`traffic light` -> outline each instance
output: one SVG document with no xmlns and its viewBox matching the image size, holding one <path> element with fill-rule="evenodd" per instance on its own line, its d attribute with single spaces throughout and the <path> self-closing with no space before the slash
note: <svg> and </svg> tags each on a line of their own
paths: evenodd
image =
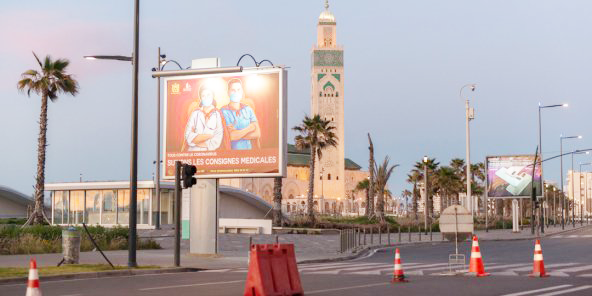
<svg viewBox="0 0 592 296">
<path fill-rule="evenodd" d="M 183 164 L 182 167 L 182 182 L 183 188 L 189 188 L 196 184 L 196 182 L 197 182 L 195 177 L 193 177 L 197 170 L 196 166 L 187 164 Z"/>
</svg>

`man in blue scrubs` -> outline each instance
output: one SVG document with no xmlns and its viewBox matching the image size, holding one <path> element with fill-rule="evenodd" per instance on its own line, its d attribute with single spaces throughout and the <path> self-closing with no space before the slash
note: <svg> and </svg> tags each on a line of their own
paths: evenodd
<svg viewBox="0 0 592 296">
<path fill-rule="evenodd" d="M 260 128 L 254 110 L 248 105 L 241 103 L 241 101 L 244 97 L 244 92 L 242 82 L 240 79 L 234 78 L 228 81 L 228 92 L 230 100 L 229 104 L 221 108 L 222 113 L 224 116 L 229 133 L 230 133 L 231 145 L 231 150 L 252 150 L 253 143 L 258 143 L 260 136 Z"/>
</svg>

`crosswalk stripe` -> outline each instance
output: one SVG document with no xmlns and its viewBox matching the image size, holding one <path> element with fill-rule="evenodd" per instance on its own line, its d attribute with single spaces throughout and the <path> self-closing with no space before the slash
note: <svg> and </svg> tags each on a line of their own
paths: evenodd
<svg viewBox="0 0 592 296">
<path fill-rule="evenodd" d="M 532 266 L 532 263 L 523 263 L 519 264 L 515 264 L 499 265 L 491 267 L 486 267 L 486 270 L 500 269 L 505 268 L 515 267 L 526 266 Z"/>
<path fill-rule="evenodd" d="M 578 263 L 562 263 L 558 264 L 551 264 L 545 265 L 545 268 L 553 267 L 568 266 L 576 265 Z M 528 271 L 532 270 L 532 266 L 529 267 L 519 268 L 514 269 L 513 267 L 511 270 L 516 271 Z"/>
<path fill-rule="evenodd" d="M 555 271 L 562 272 L 578 272 L 592 269 L 592 265 L 586 265 L 584 266 L 574 267 L 562 269 L 557 270 Z"/>
<path fill-rule="evenodd" d="M 306 271 L 306 273 L 311 274 L 339 274 L 340 272 L 347 271 L 366 270 L 368 269 L 373 270 L 378 268 L 382 268 L 389 267 L 389 265 L 392 270 L 392 264 L 380 264 L 382 265 L 368 266 L 357 266 L 342 268 L 333 269 L 325 270 Z"/>
<path fill-rule="evenodd" d="M 580 275 L 576 275 L 579 277 L 592 277 L 592 274 L 582 274 Z"/>
<path fill-rule="evenodd" d="M 532 294 L 536 293 L 541 292 L 552 290 L 560 289 L 568 287 L 570 287 L 573 285 L 567 284 L 566 285 L 562 285 L 549 287 L 540 289 L 525 291 L 509 294 L 501 295 L 504 296 L 518 296 Z"/>
<path fill-rule="evenodd" d="M 334 269 L 351 267 L 351 265 L 347 264 L 349 265 L 335 266 L 328 266 L 324 267 L 320 266 L 321 267 L 307 268 L 301 268 L 298 270 L 303 271 L 314 272 L 318 271 L 329 270 Z M 358 268 L 359 267 L 368 267 L 372 266 L 383 265 L 384 264 L 376 263 L 359 263 L 361 264 L 356 264 Z"/>
<path fill-rule="evenodd" d="M 584 285 L 586 286 L 582 286 L 569 289 L 566 290 L 553 292 L 544 294 L 540 294 L 539 296 L 551 296 L 569 293 L 573 292 L 587 289 L 592 288 L 592 285 Z"/>
</svg>

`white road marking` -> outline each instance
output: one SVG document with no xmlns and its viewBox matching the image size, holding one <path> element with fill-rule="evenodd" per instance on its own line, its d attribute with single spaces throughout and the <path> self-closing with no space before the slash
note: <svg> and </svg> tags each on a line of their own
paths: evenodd
<svg viewBox="0 0 592 296">
<path fill-rule="evenodd" d="M 348 274 L 365 275 L 380 275 L 384 272 L 389 272 L 393 271 L 393 267 L 389 267 L 391 268 L 387 268 L 376 270 L 364 271 L 352 272 Z M 447 265 L 447 263 L 429 264 L 422 264 L 408 267 L 408 269 L 406 266 L 416 263 L 411 263 L 405 264 L 404 262 L 403 266 L 403 270 L 409 270 L 416 269 L 414 270 L 420 269 L 425 267 L 429 267 Z"/>
<path fill-rule="evenodd" d="M 351 265 L 343 265 L 341 266 L 332 266 L 309 268 L 302 268 L 298 270 L 302 272 L 312 273 L 329 270 L 341 268 L 353 268 L 353 266 Z M 355 264 L 355 268 L 368 267 L 384 265 L 385 264 L 375 263 L 362 263 L 360 264 Z"/>
<path fill-rule="evenodd" d="M 221 273 L 230 271 L 233 269 L 214 269 L 210 270 L 205 270 L 199 272 L 206 273 Z"/>
<path fill-rule="evenodd" d="M 545 268 L 553 267 L 568 266 L 576 265 L 578 263 L 562 263 L 558 264 L 553 264 L 545 265 Z M 520 268 L 513 268 L 510 270 L 517 271 L 530 271 L 532 270 L 532 266 L 528 267 Z"/>
<path fill-rule="evenodd" d="M 386 267 L 390 267 L 388 268 L 393 269 L 393 264 L 379 264 L 381 265 L 369 266 L 360 266 L 344 268 L 340 268 L 332 270 L 320 271 L 309 271 L 305 273 L 310 274 L 338 274 L 345 271 L 354 271 L 370 269 L 374 269 L 374 270 L 378 269 L 382 269 Z"/>
<path fill-rule="evenodd" d="M 138 289 L 141 291 L 146 291 L 164 289 L 178 288 L 189 287 L 199 286 L 214 285 L 237 283 L 245 282 L 245 280 L 236 280 L 234 281 L 215 282 L 203 283 L 191 284 L 177 285 L 167 286 L 155 287 Z"/>
<path fill-rule="evenodd" d="M 382 282 L 380 283 L 371 284 L 354 286 L 336 288 L 319 290 L 308 291 L 307 290 L 306 295 L 315 294 L 319 294 L 328 292 L 344 290 L 355 289 L 372 287 L 388 285 L 391 283 L 387 282 Z"/>
<path fill-rule="evenodd" d="M 586 265 L 584 266 L 574 267 L 562 269 L 557 270 L 555 271 L 564 272 L 578 272 L 586 270 L 588 270 L 592 269 L 592 265 Z"/>
<path fill-rule="evenodd" d="M 539 292 L 542 292 L 552 290 L 560 289 L 570 287 L 573 285 L 565 284 L 567 285 L 562 285 L 549 287 L 540 289 L 526 291 L 509 294 L 501 295 L 504 296 L 518 296 L 532 294 Z"/>
<path fill-rule="evenodd" d="M 537 295 L 540 296 L 551 296 L 569 293 L 573 292 L 587 289 L 592 288 L 592 285 L 587 285 L 583 286 L 577 287 L 574 288 L 561 291 L 554 292 L 543 294 Z"/>
</svg>

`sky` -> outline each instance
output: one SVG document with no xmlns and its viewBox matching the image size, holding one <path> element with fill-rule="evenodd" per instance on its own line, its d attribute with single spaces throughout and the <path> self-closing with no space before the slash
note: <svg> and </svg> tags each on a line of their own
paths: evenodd
<svg viewBox="0 0 592 296">
<path fill-rule="evenodd" d="M 564 140 L 564 151 L 592 148 L 590 127 L 592 60 L 592 2 L 571 0 L 558 1 L 540 0 L 505 1 L 461 0 L 367 1 L 331 0 L 330 8 L 337 20 L 337 42 L 344 47 L 345 127 L 346 156 L 367 168 L 367 132 L 373 136 L 377 161 L 388 155 L 399 165 L 388 186 L 395 195 L 412 186 L 404 181 L 412 165 L 426 154 L 447 165 L 451 158 L 465 158 L 465 103 L 459 96 L 460 87 L 468 83 L 477 83 L 476 92 L 468 92 L 476 117 L 471 123 L 471 162 L 483 161 L 487 155 L 533 154 L 538 143 L 538 104 L 569 103 L 569 107 L 542 110 L 544 158 L 559 154 L 559 135 L 583 135 L 583 140 Z M 86 60 L 82 56 L 96 54 L 130 55 L 132 49 L 133 1 L 110 0 L 96 1 L 55 0 L 37 1 L 1 1 L 0 9 L 0 140 L 0 184 L 31 195 L 35 181 L 40 98 L 36 95 L 27 96 L 17 91 L 16 84 L 22 72 L 38 66 L 31 52 L 71 60 L 70 71 L 80 83 L 80 92 L 76 97 L 64 96 L 49 104 L 48 141 L 46 171 L 46 182 L 89 180 L 129 180 L 131 104 L 131 66 L 126 62 Z M 196 58 L 219 57 L 223 66 L 234 66 L 242 54 L 249 53 L 259 60 L 265 59 L 289 67 L 288 96 L 288 127 L 296 126 L 310 110 L 311 49 L 316 41 L 316 24 L 325 2 L 321 0 L 278 1 L 269 0 L 170 1 L 141 1 L 140 13 L 139 94 L 139 180 L 152 179 L 155 155 L 156 82 L 150 74 L 157 61 L 157 48 L 186 67 Z M 544 165 L 545 178 L 559 183 L 559 160 Z M 592 156 L 577 155 L 574 164 L 592 161 Z M 569 157 L 564 160 L 564 171 L 572 164 Z M 250 61 L 243 61 L 242 66 L 251 66 Z M 289 132 L 290 143 L 296 134 Z"/>
</svg>

